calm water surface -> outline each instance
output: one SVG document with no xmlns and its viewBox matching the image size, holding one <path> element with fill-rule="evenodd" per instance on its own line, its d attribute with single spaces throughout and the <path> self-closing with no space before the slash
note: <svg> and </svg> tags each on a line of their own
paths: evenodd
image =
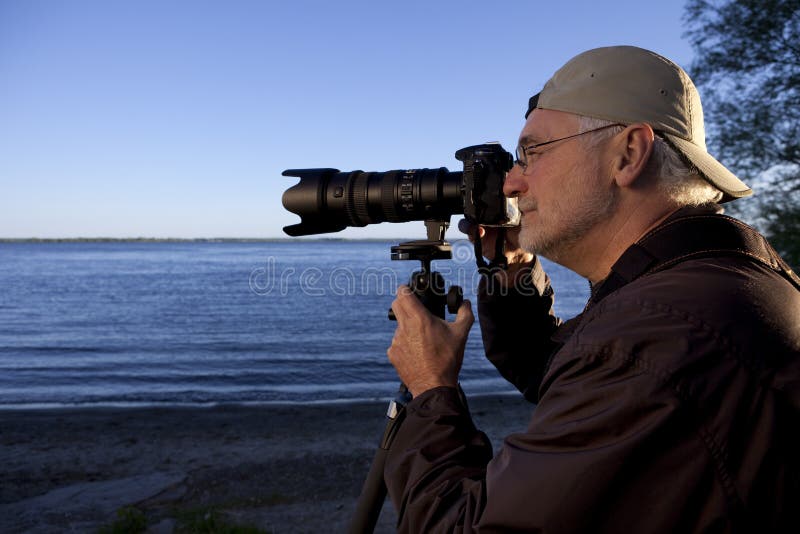
<svg viewBox="0 0 800 534">
<path fill-rule="evenodd" d="M 389 261 L 390 242 L 330 241 L 261 243 L 208 242 L 0 243 L 0 407 L 115 404 L 127 405 L 238 402 L 301 402 L 391 398 L 398 381 L 385 356 L 395 325 L 385 317 L 398 284 L 406 282 L 419 263 Z M 468 394 L 511 391 L 483 356 L 477 324 L 470 335 L 461 379 Z M 546 264 L 557 291 L 557 311 L 561 317 L 571 317 L 581 310 L 589 293 L 586 281 L 557 266 Z M 454 260 L 435 262 L 435 266 L 450 283 L 459 283 L 474 303 L 473 289 L 477 281 L 469 244 L 454 242 Z"/>
</svg>

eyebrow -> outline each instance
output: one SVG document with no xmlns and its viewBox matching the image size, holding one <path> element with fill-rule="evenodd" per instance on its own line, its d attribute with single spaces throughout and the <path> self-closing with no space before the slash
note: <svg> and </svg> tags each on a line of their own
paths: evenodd
<svg viewBox="0 0 800 534">
<path fill-rule="evenodd" d="M 542 141 L 541 138 L 533 134 L 529 134 L 524 136 L 520 138 L 518 142 L 519 146 L 526 146 L 532 144 L 538 144 L 546 141 Z"/>
</svg>

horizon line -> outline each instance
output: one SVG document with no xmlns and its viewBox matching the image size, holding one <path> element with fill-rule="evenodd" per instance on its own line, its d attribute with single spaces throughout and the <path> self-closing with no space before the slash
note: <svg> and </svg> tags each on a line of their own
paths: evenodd
<svg viewBox="0 0 800 534">
<path fill-rule="evenodd" d="M 210 242 L 271 242 L 296 241 L 405 241 L 412 239 L 407 237 L 366 237 L 362 238 L 342 237 L 328 237 L 316 235 L 297 237 L 199 237 L 191 238 L 169 237 L 48 237 L 21 237 L 17 238 L 7 237 L 0 237 L 0 243 L 45 243 L 68 242 Z"/>
</svg>

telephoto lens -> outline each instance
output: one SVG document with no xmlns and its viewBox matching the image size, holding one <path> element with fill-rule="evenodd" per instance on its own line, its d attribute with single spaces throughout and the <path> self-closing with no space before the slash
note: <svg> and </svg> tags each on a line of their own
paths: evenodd
<svg viewBox="0 0 800 534">
<path fill-rule="evenodd" d="M 299 177 L 300 181 L 285 191 L 282 198 L 283 205 L 288 210 L 300 216 L 301 223 L 284 227 L 284 232 L 291 236 L 299 236 L 340 231 L 349 226 L 359 227 L 384 222 L 401 222 L 432 219 L 448 219 L 453 214 L 463 213 L 463 172 L 451 172 L 443 167 L 438 169 L 395 170 L 383 172 L 365 172 L 361 171 L 341 172 L 334 168 L 290 169 L 283 172 L 283 176 Z"/>
</svg>

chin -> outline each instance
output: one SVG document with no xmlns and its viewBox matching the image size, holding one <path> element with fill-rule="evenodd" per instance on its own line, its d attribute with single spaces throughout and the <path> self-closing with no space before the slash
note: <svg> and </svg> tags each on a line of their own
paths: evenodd
<svg viewBox="0 0 800 534">
<path fill-rule="evenodd" d="M 565 238 L 553 232 L 549 232 L 540 224 L 535 226 L 523 223 L 519 236 L 520 247 L 530 253 L 552 259 L 558 255 L 559 246 Z"/>
<path fill-rule="evenodd" d="M 528 252 L 535 254 L 540 254 L 539 250 L 540 238 L 530 224 L 523 223 L 519 235 L 519 243 L 521 248 Z"/>
</svg>

